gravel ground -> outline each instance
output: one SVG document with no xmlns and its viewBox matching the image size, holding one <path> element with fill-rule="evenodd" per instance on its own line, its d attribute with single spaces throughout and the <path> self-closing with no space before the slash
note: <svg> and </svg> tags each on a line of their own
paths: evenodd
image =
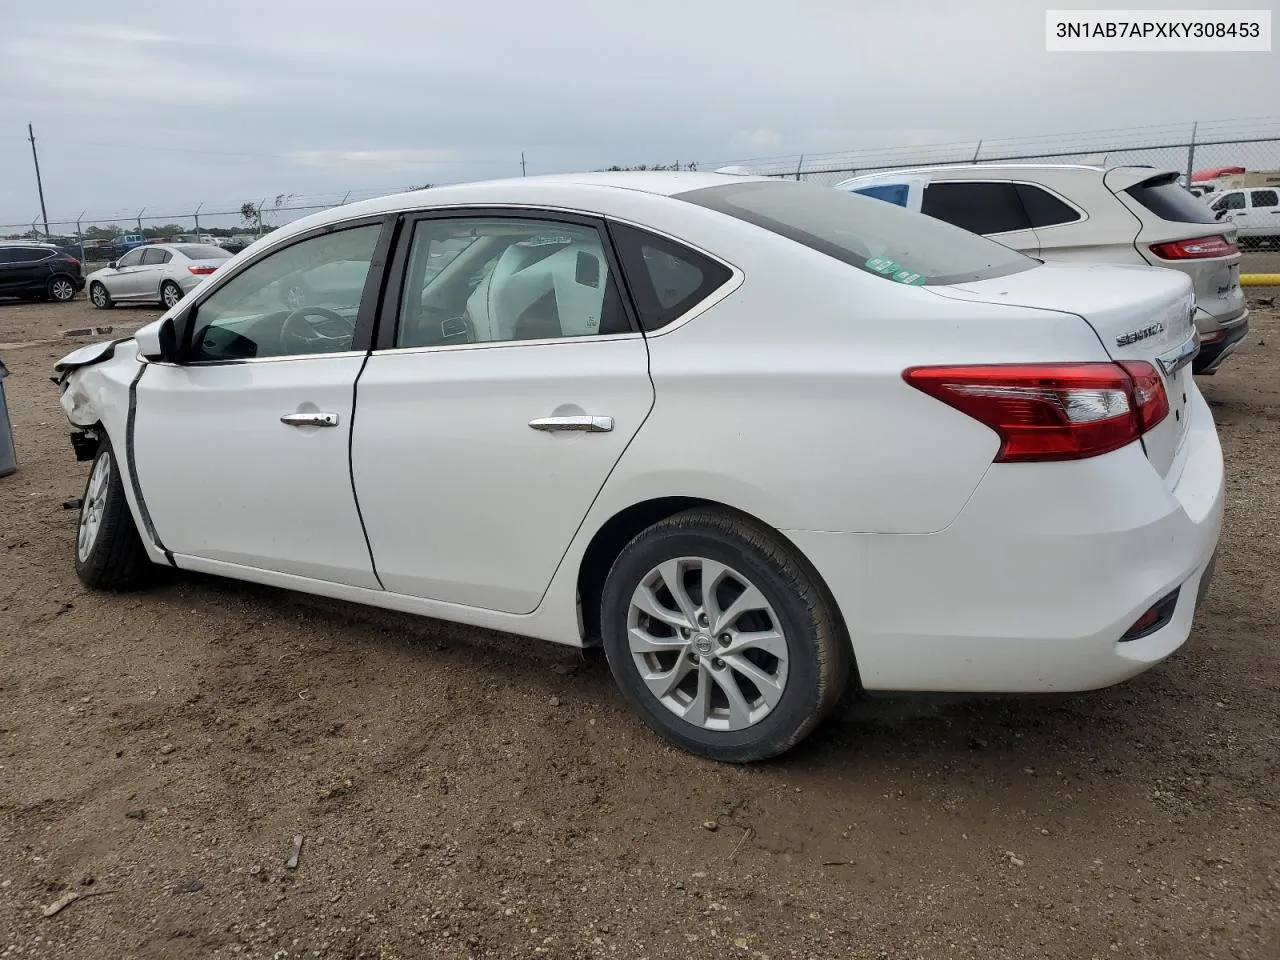
<svg viewBox="0 0 1280 960">
<path fill-rule="evenodd" d="M 87 593 L 73 575 L 74 514 L 60 503 L 81 493 L 88 469 L 73 459 L 49 374 L 54 360 L 80 342 L 57 332 L 96 323 L 139 324 L 155 311 L 93 312 L 83 300 L 73 305 L 0 305 L 0 345 L 21 470 L 0 482 L 0 958 L 23 958 L 638 958 L 1280 958 L 1280 686 L 1277 518 L 1280 514 L 1280 311 L 1255 307 L 1253 336 L 1218 376 L 1201 382 L 1218 419 L 1229 467 L 1229 505 L 1216 582 L 1199 612 L 1192 641 L 1169 661 L 1128 684 L 1095 694 L 1039 698 L 912 698 L 847 701 L 812 738 L 783 760 L 746 769 L 715 765 L 665 747 L 623 708 L 601 656 L 432 621 L 402 617 L 206 577 L 177 575 L 142 595 Z M 306 837 L 296 871 L 285 867 L 295 834 Z M 83 895 L 52 917 L 41 912 L 70 893 Z"/>
</svg>

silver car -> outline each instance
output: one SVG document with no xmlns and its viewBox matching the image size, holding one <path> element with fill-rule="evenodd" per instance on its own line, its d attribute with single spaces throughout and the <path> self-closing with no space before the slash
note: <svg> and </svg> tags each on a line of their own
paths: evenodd
<svg viewBox="0 0 1280 960">
<path fill-rule="evenodd" d="M 230 252 L 208 244 L 177 243 L 173 244 L 150 244 L 132 249 L 106 267 L 92 273 L 87 279 L 90 300 L 98 309 L 108 309 L 117 303 L 134 302 L 155 302 L 166 308 L 172 307 L 209 275 L 233 256 Z"/>
</svg>

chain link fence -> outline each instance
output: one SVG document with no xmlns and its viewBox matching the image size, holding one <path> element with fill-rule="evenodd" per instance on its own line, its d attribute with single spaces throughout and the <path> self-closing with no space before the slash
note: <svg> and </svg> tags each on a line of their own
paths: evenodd
<svg viewBox="0 0 1280 960">
<path fill-rule="evenodd" d="M 1280 117 L 1262 120 L 1198 122 L 1169 126 L 1002 140 L 982 140 L 733 161 L 715 166 L 736 165 L 759 175 L 791 178 L 830 185 L 855 176 L 914 167 L 984 163 L 1082 163 L 1101 166 L 1141 165 L 1179 171 L 1189 183 L 1196 171 L 1225 167 L 1243 167 L 1249 170 L 1280 170 Z"/>
<path fill-rule="evenodd" d="M 45 221 L 39 216 L 26 223 L 0 223 L 0 239 L 27 239 L 56 243 L 88 262 L 99 262 L 115 259 L 128 245 L 136 245 L 139 237 L 151 241 L 181 239 L 190 242 L 203 237 L 214 237 L 218 243 L 235 250 L 270 231 L 309 214 L 365 199 L 432 186 L 428 183 L 374 189 L 360 189 L 316 195 L 281 194 L 240 202 L 194 202 L 184 211 L 180 205 L 159 206 L 160 213 L 144 206 L 134 213 L 118 210 L 96 213 L 83 212 L 73 219 L 61 218 Z"/>
<path fill-rule="evenodd" d="M 858 175 L 912 167 L 951 164 L 1028 162 L 1045 163 L 1087 163 L 1101 166 L 1142 165 L 1179 171 L 1189 183 L 1196 172 L 1225 167 L 1242 167 L 1248 170 L 1280 170 L 1280 117 L 1248 120 L 1219 120 L 1077 134 L 861 149 L 852 151 L 669 165 L 649 168 L 712 170 L 731 165 L 754 174 L 792 178 L 830 185 Z M 150 239 L 215 235 L 224 243 L 233 239 L 242 243 L 307 214 L 363 199 L 432 185 L 420 184 L 380 189 L 360 189 L 321 195 L 280 194 L 237 202 L 196 202 L 130 211 L 118 210 L 51 219 L 46 229 L 42 218 L 0 225 L 0 238 L 46 238 L 81 250 L 86 260 L 110 259 L 126 241 L 120 238 L 142 235 Z"/>
</svg>

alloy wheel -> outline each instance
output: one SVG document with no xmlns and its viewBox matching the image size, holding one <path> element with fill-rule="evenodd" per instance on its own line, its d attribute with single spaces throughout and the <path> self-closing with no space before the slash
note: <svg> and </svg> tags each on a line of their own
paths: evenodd
<svg viewBox="0 0 1280 960">
<path fill-rule="evenodd" d="M 74 287 L 70 281 L 60 278 L 53 281 L 51 288 L 51 292 L 54 299 L 58 301 L 67 301 L 72 299 L 75 295 L 75 291 Z"/>
<path fill-rule="evenodd" d="M 110 452 L 103 451 L 99 455 L 94 465 L 81 509 L 77 541 L 77 554 L 80 561 L 85 563 L 96 542 L 106 504 L 110 482 L 112 465 Z"/>
<path fill-rule="evenodd" d="M 701 557 L 681 557 L 661 563 L 642 578 L 633 593 L 627 615 L 627 639 L 634 665 L 647 689 L 664 707 L 691 724 L 712 731 L 738 731 L 762 721 L 780 701 L 787 682 L 789 649 L 781 621 L 762 592 L 743 575 L 725 564 Z"/>
<path fill-rule="evenodd" d="M 181 292 L 177 286 L 171 283 L 166 283 L 162 292 L 162 298 L 165 308 L 172 308 L 181 300 L 182 296 Z"/>
</svg>

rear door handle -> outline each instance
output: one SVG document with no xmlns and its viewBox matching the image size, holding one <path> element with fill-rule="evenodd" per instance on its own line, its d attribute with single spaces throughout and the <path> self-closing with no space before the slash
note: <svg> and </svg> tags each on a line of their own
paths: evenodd
<svg viewBox="0 0 1280 960">
<path fill-rule="evenodd" d="M 317 413 L 298 413 L 288 414 L 280 417 L 280 422 L 290 426 L 336 427 L 339 422 L 339 415 L 335 413 L 315 412 Z"/>
<path fill-rule="evenodd" d="M 539 418 L 529 421 L 529 426 L 535 430 L 546 431 L 610 432 L 613 428 L 614 424 L 613 417 L 582 415 Z"/>
</svg>

